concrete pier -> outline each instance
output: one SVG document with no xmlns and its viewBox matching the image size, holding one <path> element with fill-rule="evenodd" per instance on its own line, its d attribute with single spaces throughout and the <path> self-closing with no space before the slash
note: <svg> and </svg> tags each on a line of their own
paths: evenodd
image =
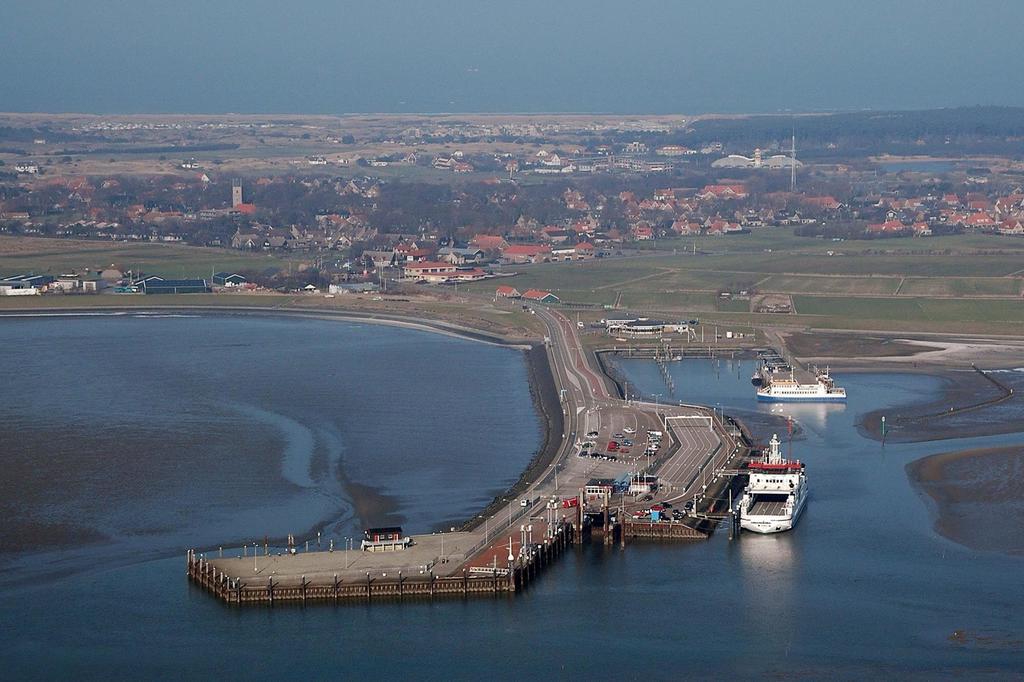
<svg viewBox="0 0 1024 682">
<path fill-rule="evenodd" d="M 512 594 L 524 590 L 574 542 L 572 524 L 560 522 L 551 531 L 529 543 L 516 547 L 511 562 L 503 555 L 501 564 L 488 565 L 472 562 L 410 569 L 396 567 L 405 551 L 374 553 L 361 552 L 359 571 L 353 569 L 350 556 L 346 561 L 345 552 L 321 551 L 239 558 L 209 558 L 193 550 L 187 553 L 187 576 L 195 584 L 225 603 L 233 605 L 271 605 L 283 603 L 340 602 L 446 597 L 493 596 L 499 594 Z M 493 545 L 506 546 L 503 538 Z M 259 571 L 262 560 L 266 573 Z"/>
</svg>

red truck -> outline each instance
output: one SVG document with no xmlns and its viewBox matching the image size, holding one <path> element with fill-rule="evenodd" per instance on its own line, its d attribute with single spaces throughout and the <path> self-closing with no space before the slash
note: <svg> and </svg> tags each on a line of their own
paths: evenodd
<svg viewBox="0 0 1024 682">
<path fill-rule="evenodd" d="M 562 501 L 562 508 L 566 508 L 577 507 L 579 503 L 578 497 L 571 497 L 569 498 L 564 498 Z"/>
</svg>

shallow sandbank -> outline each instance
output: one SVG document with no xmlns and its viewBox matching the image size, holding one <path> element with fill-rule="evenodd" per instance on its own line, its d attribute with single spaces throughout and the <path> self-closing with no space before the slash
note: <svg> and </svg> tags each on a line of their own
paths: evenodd
<svg viewBox="0 0 1024 682">
<path fill-rule="evenodd" d="M 906 465 L 906 472 L 915 488 L 926 496 L 934 513 L 936 531 L 953 541 L 973 549 L 1024 556 L 1024 486 L 1019 485 L 1024 475 L 1024 442 L 1017 446 L 969 450 L 936 454 L 919 459 Z"/>
</svg>

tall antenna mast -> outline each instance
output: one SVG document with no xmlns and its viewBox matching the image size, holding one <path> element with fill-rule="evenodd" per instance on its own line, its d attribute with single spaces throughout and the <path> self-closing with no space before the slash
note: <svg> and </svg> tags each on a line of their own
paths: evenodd
<svg viewBox="0 0 1024 682">
<path fill-rule="evenodd" d="M 796 163 L 795 128 L 792 135 L 791 158 L 791 192 L 796 192 Z"/>
</svg>

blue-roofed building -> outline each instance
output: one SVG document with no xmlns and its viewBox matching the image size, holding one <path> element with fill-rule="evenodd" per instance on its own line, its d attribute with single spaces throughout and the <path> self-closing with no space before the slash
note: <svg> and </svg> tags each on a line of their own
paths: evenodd
<svg viewBox="0 0 1024 682">
<path fill-rule="evenodd" d="M 22 274 L 20 275 L 13 275 L 0 279 L 0 284 L 13 288 L 30 288 L 28 287 L 42 288 L 50 284 L 55 281 L 55 277 L 48 275 L 42 275 Z"/>
<path fill-rule="evenodd" d="M 210 293 L 211 288 L 206 279 L 186 279 L 172 280 L 157 278 L 148 278 L 135 284 L 144 294 L 179 294 L 202 293 Z"/>
<path fill-rule="evenodd" d="M 214 285 L 229 287 L 240 286 L 248 282 L 244 276 L 236 273 L 218 272 L 213 275 L 212 280 Z"/>
</svg>

